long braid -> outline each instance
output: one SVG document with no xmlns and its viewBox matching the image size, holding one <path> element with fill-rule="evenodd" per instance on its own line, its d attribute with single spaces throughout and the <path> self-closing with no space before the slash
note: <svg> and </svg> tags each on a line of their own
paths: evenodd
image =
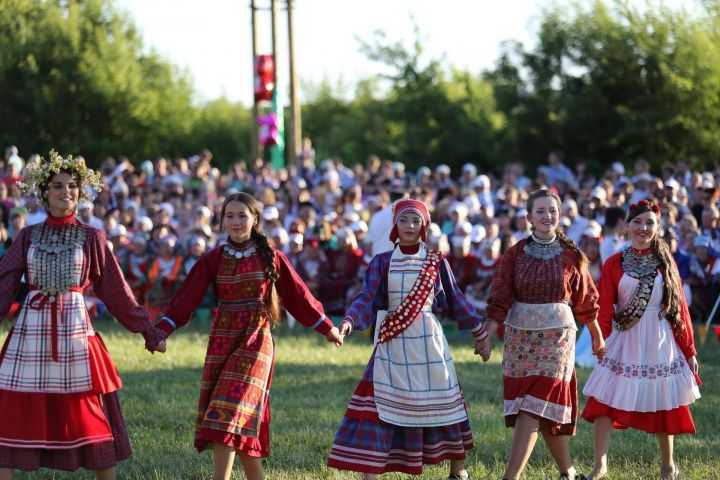
<svg viewBox="0 0 720 480">
<path fill-rule="evenodd" d="M 275 284 L 279 278 L 275 262 L 276 252 L 270 245 L 266 236 L 260 232 L 258 228 L 252 228 L 251 236 L 257 247 L 263 262 L 266 277 L 271 281 L 268 310 L 273 322 L 276 326 L 280 324 L 280 308 Z"/>
<path fill-rule="evenodd" d="M 664 274 L 662 303 L 664 308 L 662 314 L 670 323 L 674 328 L 683 329 L 684 325 L 681 319 L 680 310 L 681 301 L 680 282 L 679 274 L 669 247 L 666 242 L 655 235 L 652 244 L 652 253 L 660 260 L 663 276 Z"/>
<path fill-rule="evenodd" d="M 584 273 L 587 269 L 589 261 L 586 256 L 573 240 L 566 236 L 562 229 L 556 229 L 556 234 L 559 241 L 562 245 L 575 253 L 576 259 L 578 263 L 578 267 L 580 271 Z"/>
</svg>

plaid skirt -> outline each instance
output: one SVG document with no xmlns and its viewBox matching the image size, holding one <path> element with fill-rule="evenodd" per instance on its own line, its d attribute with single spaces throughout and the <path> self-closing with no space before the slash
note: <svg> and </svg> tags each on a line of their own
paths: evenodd
<svg viewBox="0 0 720 480">
<path fill-rule="evenodd" d="M 0 446 L 0 468 L 7 468 L 28 471 L 34 471 L 41 467 L 69 471 L 73 471 L 82 467 L 91 470 L 101 470 L 115 466 L 117 462 L 129 458 L 132 451 L 127 431 L 122 414 L 117 391 L 97 396 L 110 427 L 114 440 L 88 444 L 74 448 L 64 449 L 19 448 Z"/>
<path fill-rule="evenodd" d="M 327 465 L 334 468 L 365 473 L 380 474 L 393 471 L 416 475 L 422 474 L 424 464 L 436 464 L 450 459 L 461 460 L 466 458 L 466 451 L 473 448 L 473 439 L 468 420 L 459 423 L 445 426 L 423 427 L 405 427 L 389 424 L 379 420 L 353 419 L 346 416 L 342 422 L 333 444 Z"/>
<path fill-rule="evenodd" d="M 415 475 L 422 474 L 424 464 L 436 464 L 448 460 L 461 460 L 466 458 L 466 451 L 474 447 L 470 425 L 467 419 L 451 425 L 423 427 L 407 427 L 390 424 L 379 419 L 375 405 L 373 381 L 374 355 L 373 353 L 360 382 L 353 395 L 335 438 L 327 464 L 329 467 L 365 473 L 378 474 L 395 471 Z"/>
</svg>

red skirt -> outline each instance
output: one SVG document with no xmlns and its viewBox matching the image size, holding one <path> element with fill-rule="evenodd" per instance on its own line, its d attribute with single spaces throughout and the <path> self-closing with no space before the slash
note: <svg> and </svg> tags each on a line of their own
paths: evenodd
<svg viewBox="0 0 720 480">
<path fill-rule="evenodd" d="M 81 467 L 92 469 L 102 469 L 114 466 L 117 462 L 130 456 L 131 450 L 116 391 L 123 386 L 116 368 L 100 336 L 96 335 L 88 337 L 88 344 L 93 391 L 64 394 L 0 390 L 0 412 L 14 412 L 0 423 L 0 468 L 31 470 L 43 467 L 65 470 L 75 470 Z M 11 336 L 11 331 L 0 355 L 0 363 Z"/>
<path fill-rule="evenodd" d="M 106 424 L 110 426 L 111 438 L 102 442 L 91 443 L 71 448 L 19 448 L 0 445 L 0 468 L 7 468 L 28 471 L 34 471 L 41 467 L 69 471 L 74 471 L 81 467 L 91 470 L 101 470 L 115 466 L 117 462 L 129 458 L 132 452 L 130 442 L 124 422 L 117 392 L 107 394 L 91 396 L 89 402 L 100 405 Z M 14 418 L 22 418 L 19 414 Z M 54 411 L 55 415 L 60 411 Z"/>
<path fill-rule="evenodd" d="M 608 417 L 613 420 L 613 426 L 617 429 L 625 429 L 629 427 L 650 433 L 665 433 L 669 435 L 688 434 L 697 433 L 688 405 L 684 405 L 671 410 L 652 412 L 633 412 L 616 409 L 597 401 L 594 397 L 590 397 L 582 413 L 582 417 L 593 424 L 597 417 Z"/>
</svg>

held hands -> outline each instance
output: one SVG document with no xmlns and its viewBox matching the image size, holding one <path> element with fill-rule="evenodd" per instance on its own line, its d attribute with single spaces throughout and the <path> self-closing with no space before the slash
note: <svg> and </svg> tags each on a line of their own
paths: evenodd
<svg viewBox="0 0 720 480">
<path fill-rule="evenodd" d="M 487 362 L 490 358 L 491 354 L 491 350 L 490 335 L 488 335 L 482 340 L 475 340 L 475 346 L 474 353 L 481 356 L 483 362 Z"/>
<path fill-rule="evenodd" d="M 598 361 L 602 361 L 606 353 L 605 341 L 602 335 L 598 335 L 592 339 L 592 354 L 598 357 Z"/>
<path fill-rule="evenodd" d="M 340 335 L 344 337 L 345 336 L 349 334 L 351 330 L 351 326 L 350 323 L 344 320 L 345 321 L 342 321 L 340 325 L 339 330 Z"/>
<path fill-rule="evenodd" d="M 339 347 L 343 345 L 344 335 L 340 333 L 339 329 L 337 327 L 333 327 L 325 336 L 328 342 L 334 342 L 336 347 Z"/>
</svg>

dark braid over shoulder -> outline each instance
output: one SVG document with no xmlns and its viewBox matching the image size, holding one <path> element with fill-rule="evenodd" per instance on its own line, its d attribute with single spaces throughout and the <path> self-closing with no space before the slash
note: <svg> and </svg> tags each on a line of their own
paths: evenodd
<svg viewBox="0 0 720 480">
<path fill-rule="evenodd" d="M 275 251 L 270 245 L 266 236 L 252 229 L 251 236 L 257 247 L 263 263 L 266 276 L 271 282 L 270 296 L 268 310 L 275 325 L 280 324 L 280 311 L 275 284 L 279 277 L 276 266 L 275 260 L 276 255 Z"/>
<path fill-rule="evenodd" d="M 562 245 L 570 250 L 574 251 L 578 264 L 578 266 L 581 272 L 585 272 L 589 263 L 586 255 L 582 252 L 574 241 L 565 235 L 562 229 L 558 228 L 556 231 L 557 238 Z"/>
<path fill-rule="evenodd" d="M 681 304 L 681 296 L 680 287 L 681 283 L 675 261 L 666 242 L 657 235 L 656 235 L 652 243 L 652 252 L 661 261 L 661 270 L 663 274 L 663 292 L 662 303 L 663 309 L 662 314 L 670 323 L 675 328 L 682 329 L 685 327 L 680 314 Z"/>
</svg>

